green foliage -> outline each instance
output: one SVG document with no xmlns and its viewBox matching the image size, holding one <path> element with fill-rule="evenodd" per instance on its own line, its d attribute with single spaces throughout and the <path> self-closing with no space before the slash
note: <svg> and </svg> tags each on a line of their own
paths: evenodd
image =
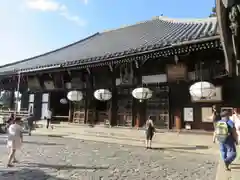
<svg viewBox="0 0 240 180">
<path fill-rule="evenodd" d="M 210 13 L 209 17 L 216 17 L 216 7 L 213 7 L 212 10 L 211 15 Z"/>
</svg>

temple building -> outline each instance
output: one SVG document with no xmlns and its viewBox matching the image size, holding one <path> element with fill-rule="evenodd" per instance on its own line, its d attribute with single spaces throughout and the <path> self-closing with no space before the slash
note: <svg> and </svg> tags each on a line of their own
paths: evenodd
<svg viewBox="0 0 240 180">
<path fill-rule="evenodd" d="M 1 89 L 13 93 L 9 107 L 17 109 L 16 105 L 21 106 L 18 109 L 27 109 L 33 113 L 36 119 L 44 119 L 48 108 L 52 109 L 55 121 L 68 121 L 72 123 L 86 124 L 90 123 L 132 127 L 143 126 L 148 116 L 152 117 L 157 128 L 172 129 L 181 126 L 181 128 L 210 130 L 213 128 L 212 121 L 209 117 L 212 112 L 212 105 L 217 105 L 221 108 L 231 110 L 232 107 L 240 107 L 240 97 L 237 92 L 240 92 L 239 77 L 230 75 L 226 67 L 226 63 L 218 29 L 216 18 L 196 19 L 173 19 L 161 16 L 153 19 L 117 29 L 94 34 L 79 41 L 56 50 L 35 57 L 0 66 Z M 215 88 L 214 94 L 208 97 L 198 98 L 190 95 L 189 88 L 196 82 L 210 82 Z M 14 103 L 14 91 L 19 91 L 22 96 L 15 101 L 20 103 Z"/>
</svg>

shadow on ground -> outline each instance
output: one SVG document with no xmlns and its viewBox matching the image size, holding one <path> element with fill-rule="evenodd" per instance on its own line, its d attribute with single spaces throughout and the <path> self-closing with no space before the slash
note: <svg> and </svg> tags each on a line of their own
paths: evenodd
<svg viewBox="0 0 240 180">
<path fill-rule="evenodd" d="M 61 145 L 65 145 L 63 144 L 53 143 L 43 142 L 39 142 L 29 141 L 25 141 L 24 139 L 23 143 L 25 144 L 29 144 L 42 145 L 48 146 Z"/>
<path fill-rule="evenodd" d="M 231 166 L 231 169 L 236 170 L 240 170 L 240 164 L 234 164 L 234 162 Z"/>
<path fill-rule="evenodd" d="M 41 142 L 27 141 L 23 141 L 24 144 L 32 144 L 46 146 L 54 146 L 63 145 L 65 144 L 51 143 L 45 142 Z M 6 145 L 7 144 L 7 140 L 0 140 L 0 145 Z"/>
<path fill-rule="evenodd" d="M 74 169 L 78 169 L 93 170 L 105 170 L 110 168 L 107 166 L 80 166 L 64 165 L 49 164 L 35 163 L 28 163 L 27 165 L 31 167 L 47 168 L 50 168 L 60 170 Z"/>
<path fill-rule="evenodd" d="M 200 146 L 195 146 L 185 147 L 187 146 L 183 147 L 161 147 L 157 148 L 159 147 L 153 148 L 151 149 L 156 150 L 198 150 L 205 149 L 209 149 L 209 147 L 207 146 L 198 145 Z"/>
<path fill-rule="evenodd" d="M 0 170 L 0 172 L 1 180 L 13 180 L 17 179 L 22 180 L 34 180 L 40 179 L 45 180 L 49 179 L 54 180 L 65 180 L 67 179 L 59 178 L 55 177 L 47 174 L 43 171 L 37 169 L 23 168 L 25 169 L 15 170 Z"/>
</svg>

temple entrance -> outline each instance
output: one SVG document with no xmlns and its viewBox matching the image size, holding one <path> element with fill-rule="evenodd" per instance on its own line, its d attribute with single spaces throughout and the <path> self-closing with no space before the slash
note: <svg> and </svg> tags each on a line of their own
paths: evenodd
<svg viewBox="0 0 240 180">
<path fill-rule="evenodd" d="M 96 122 L 94 123 L 99 124 L 104 124 L 108 119 L 108 109 L 109 111 L 108 105 L 108 101 L 103 101 L 95 100 L 96 112 Z"/>
<path fill-rule="evenodd" d="M 131 127 L 133 124 L 133 104 L 133 98 L 131 94 L 133 88 L 123 88 L 119 87 L 118 89 L 118 93 L 117 110 L 117 126 L 122 126 Z"/>
<path fill-rule="evenodd" d="M 50 93 L 50 109 L 52 109 L 53 116 L 54 120 L 65 121 L 69 120 L 68 119 L 69 113 L 69 103 L 64 104 L 60 103 L 60 101 L 62 98 L 66 98 L 67 94 L 66 92 L 62 91 L 55 91 Z"/>
<path fill-rule="evenodd" d="M 168 129 L 169 127 L 169 93 L 168 86 L 154 85 L 153 84 L 152 88 L 150 84 L 149 87 L 154 93 L 153 92 L 153 97 L 148 100 L 147 99 L 146 111 L 146 115 L 147 115 L 146 119 L 149 117 L 147 116 L 151 116 L 152 120 L 153 120 L 156 127 L 162 129 Z"/>
</svg>

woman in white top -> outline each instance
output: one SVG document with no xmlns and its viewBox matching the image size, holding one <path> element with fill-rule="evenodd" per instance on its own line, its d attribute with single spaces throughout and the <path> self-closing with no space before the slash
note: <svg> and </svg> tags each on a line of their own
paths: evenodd
<svg viewBox="0 0 240 180">
<path fill-rule="evenodd" d="M 232 119 L 235 125 L 236 131 L 238 136 L 238 140 L 240 143 L 240 116 L 237 112 L 237 110 L 235 107 L 233 110 L 233 114 L 231 119 Z"/>
<path fill-rule="evenodd" d="M 22 127 L 19 125 L 20 121 L 19 119 L 16 119 L 13 124 L 10 125 L 8 129 L 8 135 L 7 146 L 9 149 L 9 155 L 7 167 L 11 167 L 13 166 L 12 163 L 17 163 L 16 157 L 15 156 L 16 150 L 21 148 L 22 142 Z"/>
</svg>

